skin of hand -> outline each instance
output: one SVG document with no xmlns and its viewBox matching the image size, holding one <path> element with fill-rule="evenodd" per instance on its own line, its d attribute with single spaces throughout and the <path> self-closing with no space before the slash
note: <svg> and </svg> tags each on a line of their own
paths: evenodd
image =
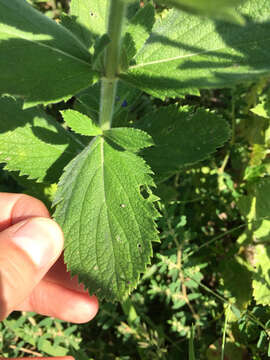
<svg viewBox="0 0 270 360">
<path fill-rule="evenodd" d="M 62 230 L 50 217 L 48 210 L 42 202 L 30 196 L 21 194 L 0 193 L 0 321 L 4 319 L 14 310 L 27 311 L 33 311 L 43 315 L 55 317 L 72 323 L 82 323 L 90 321 L 96 314 L 98 310 L 98 299 L 94 296 L 90 296 L 78 282 L 76 277 L 71 278 L 65 267 L 62 254 L 64 240 Z"/>
</svg>

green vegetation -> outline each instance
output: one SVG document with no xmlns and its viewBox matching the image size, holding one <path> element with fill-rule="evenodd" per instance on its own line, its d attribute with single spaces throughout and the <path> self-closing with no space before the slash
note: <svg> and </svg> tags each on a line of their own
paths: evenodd
<svg viewBox="0 0 270 360">
<path fill-rule="evenodd" d="M 34 12 L 22 0 L 0 0 L 0 122 L 1 191 L 22 192 L 38 197 L 50 207 L 57 204 L 54 216 L 64 229 L 66 237 L 65 259 L 74 273 L 102 299 L 98 316 L 90 324 L 74 325 L 31 313 L 13 314 L 0 324 L 0 356 L 74 355 L 76 360 L 139 359 L 263 360 L 270 358 L 270 159 L 270 73 L 269 44 L 265 36 L 270 31 L 269 1 L 247 0 L 236 10 L 231 8 L 235 1 L 223 0 L 218 8 L 210 2 L 177 0 L 163 1 L 120 1 L 118 16 L 126 5 L 126 18 L 123 22 L 123 47 L 119 47 L 119 33 L 111 11 L 111 25 L 106 36 L 105 16 L 106 0 L 91 3 L 73 0 L 70 6 L 66 0 L 27 1 L 40 12 Z M 105 255 L 105 264 L 98 264 L 91 250 L 97 242 Z M 117 253 L 111 274 L 99 271 L 112 257 L 111 245 Z M 79 241 L 87 254 L 84 262 L 74 253 Z M 108 217 L 102 214 L 101 204 L 106 202 Z M 24 17 L 15 15 L 16 6 L 20 7 Z M 36 165 L 33 169 L 33 148 L 37 156 Z M 95 191 L 80 191 L 94 186 Z M 50 18 L 62 23 L 60 28 Z M 84 225 L 76 229 L 79 220 Z M 10 61 L 15 53 L 17 61 Z M 165 5 L 178 8 L 169 10 Z"/>
</svg>

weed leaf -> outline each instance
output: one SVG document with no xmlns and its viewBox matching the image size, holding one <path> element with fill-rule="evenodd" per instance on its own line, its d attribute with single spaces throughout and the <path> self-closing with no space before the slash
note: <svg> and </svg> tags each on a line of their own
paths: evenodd
<svg viewBox="0 0 270 360">
<path fill-rule="evenodd" d="M 22 104 L 9 97 L 1 97 L 0 102 L 1 113 L 0 116 L 0 162 L 6 164 L 4 169 L 11 171 L 19 171 L 21 175 L 26 175 L 31 179 L 37 179 L 37 181 L 52 183 L 57 182 L 64 168 L 70 160 L 78 154 L 83 148 L 83 145 L 78 142 L 58 123 L 41 109 L 37 108 L 22 110 Z"/>
<path fill-rule="evenodd" d="M 110 39 L 107 34 L 105 34 L 99 38 L 98 39 L 95 44 L 94 46 L 93 63 L 93 67 L 96 71 L 100 71 L 102 74 L 104 71 L 104 57 L 105 51 L 107 47 L 110 42 Z"/>
<path fill-rule="evenodd" d="M 61 113 L 67 125 L 75 132 L 82 135 L 89 136 L 93 136 L 100 135 L 102 132 L 101 128 L 96 125 L 88 116 L 84 115 L 77 111 L 68 109 L 70 110 L 67 110 L 61 111 Z"/>
<path fill-rule="evenodd" d="M 243 24 L 243 19 L 235 9 L 236 6 L 241 4 L 244 0 L 219 0 L 218 7 L 216 0 L 158 0 L 157 2 L 166 6 L 171 6 L 195 14 L 203 15 L 215 18 Z"/>
<path fill-rule="evenodd" d="M 255 255 L 254 260 L 256 268 L 256 273 L 254 273 L 254 279 L 252 284 L 253 288 L 253 296 L 257 304 L 265 305 L 269 306 L 270 304 L 270 251 L 269 246 L 257 245 L 255 249 Z"/>
<path fill-rule="evenodd" d="M 249 193 L 248 195 L 243 195 L 238 201 L 238 206 L 243 216 L 245 216 L 247 223 L 246 233 L 248 242 L 258 241 L 263 242 L 268 241 L 270 234 L 270 221 L 269 217 L 270 211 L 270 193 L 270 180 L 267 178 L 260 180 L 252 186 L 250 186 Z"/>
<path fill-rule="evenodd" d="M 231 301 L 234 297 L 234 303 L 238 310 L 238 311 L 242 311 L 246 309 L 250 302 L 252 294 L 252 280 L 253 270 L 252 266 L 241 257 L 236 255 L 234 256 L 230 253 L 219 263 L 219 270 L 222 277 L 222 283 L 224 287 L 230 294 Z"/>
<path fill-rule="evenodd" d="M 107 8 L 109 4 L 109 0 L 94 0 L 88 1 L 76 0 L 72 0 L 70 6 L 70 14 L 69 25 L 65 20 L 64 24 L 80 38 L 81 38 L 88 48 L 90 48 L 94 40 L 103 35 L 106 31 L 106 20 Z"/>
<path fill-rule="evenodd" d="M 89 86 L 94 80 L 95 73 L 91 69 L 91 57 L 87 49 L 71 32 L 34 9 L 25 1 L 17 0 L 8 1 L 4 0 L 0 0 L 0 94 L 7 93 L 14 95 L 23 97 L 25 101 L 26 107 L 32 106 L 38 103 L 47 103 L 54 102 L 71 97 L 75 93 Z"/>
<path fill-rule="evenodd" d="M 122 79 L 154 96 L 164 99 L 166 97 L 174 97 L 189 93 L 196 94 L 197 89 L 208 88 L 218 88 L 229 87 L 240 82 L 253 80 L 270 72 L 270 43 L 264 35 L 270 32 L 270 1 L 248 0 L 243 7 L 238 7 L 237 11 L 245 16 L 246 22 L 244 26 L 237 24 L 230 24 L 220 21 L 214 21 L 183 13 L 175 9 L 170 10 L 157 20 L 150 36 L 144 45 L 134 58 L 135 63 L 131 65 L 128 72 L 121 75 Z"/>
<path fill-rule="evenodd" d="M 253 296 L 257 303 L 263 305 L 270 305 L 270 251 L 269 247 L 270 225 L 269 215 L 270 213 L 270 182 L 269 178 L 265 178 L 259 180 L 249 187 L 249 194 L 242 196 L 238 202 L 238 206 L 243 216 L 245 216 L 247 222 L 247 226 L 243 238 L 245 242 L 241 241 L 241 236 L 238 240 L 239 245 L 249 245 L 249 250 L 248 257 L 251 263 L 255 268 L 252 285 L 253 291 Z"/>
<path fill-rule="evenodd" d="M 204 109 L 200 109 L 196 110 L 189 107 L 178 109 L 175 105 L 170 106 L 161 108 L 154 112 L 148 114 L 141 120 L 136 123 L 138 127 L 146 131 L 152 136 L 155 146 L 143 151 L 143 156 L 154 172 L 158 179 L 162 179 L 175 173 L 185 166 L 204 160 L 218 148 L 223 145 L 230 137 L 230 130 L 227 122 L 219 116 Z"/>
<path fill-rule="evenodd" d="M 141 130 L 132 128 L 112 128 L 104 131 L 105 138 L 109 139 L 128 151 L 135 152 L 139 151 L 141 149 L 154 145 L 152 137 L 145 132 Z"/>
<path fill-rule="evenodd" d="M 122 50 L 125 52 L 128 63 L 142 47 L 149 36 L 155 21 L 155 14 L 154 7 L 149 3 L 139 10 L 131 20 L 129 24 L 126 29 L 126 33 L 123 40 Z"/>
<path fill-rule="evenodd" d="M 64 231 L 65 237 L 65 262 L 73 275 L 79 274 L 79 279 L 89 289 L 90 293 L 95 293 L 100 299 L 105 298 L 112 301 L 121 300 L 137 285 L 140 273 L 144 271 L 152 253 L 151 241 L 158 241 L 157 231 L 154 220 L 158 215 L 151 198 L 144 197 L 140 191 L 154 185 L 151 175 L 151 171 L 142 158 L 129 151 L 125 151 L 102 137 L 98 136 L 92 140 L 89 146 L 68 164 L 60 180 L 54 203 L 57 207 L 54 216 Z"/>
</svg>

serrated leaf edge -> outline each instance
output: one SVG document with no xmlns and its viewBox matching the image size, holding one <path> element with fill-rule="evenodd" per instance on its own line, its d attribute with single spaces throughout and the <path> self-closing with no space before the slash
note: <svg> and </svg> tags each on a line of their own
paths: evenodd
<svg viewBox="0 0 270 360">
<path fill-rule="evenodd" d="M 154 204 L 155 201 L 149 200 L 152 204 L 152 209 L 155 216 L 152 217 L 153 225 L 154 225 L 153 240 L 151 240 L 151 252 L 149 256 L 147 261 L 145 262 L 144 267 L 141 271 L 137 272 L 137 275 L 132 282 L 129 283 L 126 289 L 126 294 L 122 297 L 117 298 L 113 299 L 103 295 L 101 296 L 99 295 L 99 291 L 94 292 L 89 289 L 84 285 L 82 276 L 73 271 L 70 267 L 66 260 L 64 251 L 64 262 L 72 278 L 77 276 L 78 282 L 86 288 L 90 295 L 94 295 L 98 296 L 99 300 L 106 300 L 114 303 L 118 301 L 123 301 L 126 297 L 130 295 L 133 290 L 138 286 L 140 278 L 142 273 L 146 271 L 147 267 L 151 262 L 151 258 L 153 255 L 153 251 L 152 242 L 160 242 L 158 235 L 159 234 L 158 227 L 156 221 L 161 215 L 158 210 Z M 150 175 L 152 180 L 150 184 L 138 184 L 138 193 L 143 200 L 144 198 L 140 193 L 140 186 L 149 186 L 156 187 L 152 176 L 153 172 L 150 167 L 146 162 L 141 156 L 134 155 L 140 157 L 144 164 L 148 174 Z M 58 183 L 57 188 L 59 189 L 64 182 L 64 179 L 66 174 L 67 168 L 72 162 L 74 162 L 79 154 L 69 162 L 65 167 Z M 58 189 L 52 203 L 52 207 L 55 208 L 54 212 L 53 217 L 56 220 L 55 216 L 56 206 L 64 200 L 63 198 L 57 197 Z M 91 143 L 83 150 L 86 151 L 88 147 L 98 137 L 102 137 L 99 135 L 92 139 Z M 125 151 L 134 154 L 127 150 L 123 150 Z"/>
</svg>

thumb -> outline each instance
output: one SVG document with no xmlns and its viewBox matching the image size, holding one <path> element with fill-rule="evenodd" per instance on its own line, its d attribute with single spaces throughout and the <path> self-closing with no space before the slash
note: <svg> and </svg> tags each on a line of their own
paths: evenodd
<svg viewBox="0 0 270 360">
<path fill-rule="evenodd" d="M 20 222 L 8 228 L 0 233 L 0 321 L 6 317 L 17 306 L 28 296 L 61 254 L 63 246 L 63 235 L 59 226 L 52 220 L 47 218 L 35 217 Z"/>
</svg>

